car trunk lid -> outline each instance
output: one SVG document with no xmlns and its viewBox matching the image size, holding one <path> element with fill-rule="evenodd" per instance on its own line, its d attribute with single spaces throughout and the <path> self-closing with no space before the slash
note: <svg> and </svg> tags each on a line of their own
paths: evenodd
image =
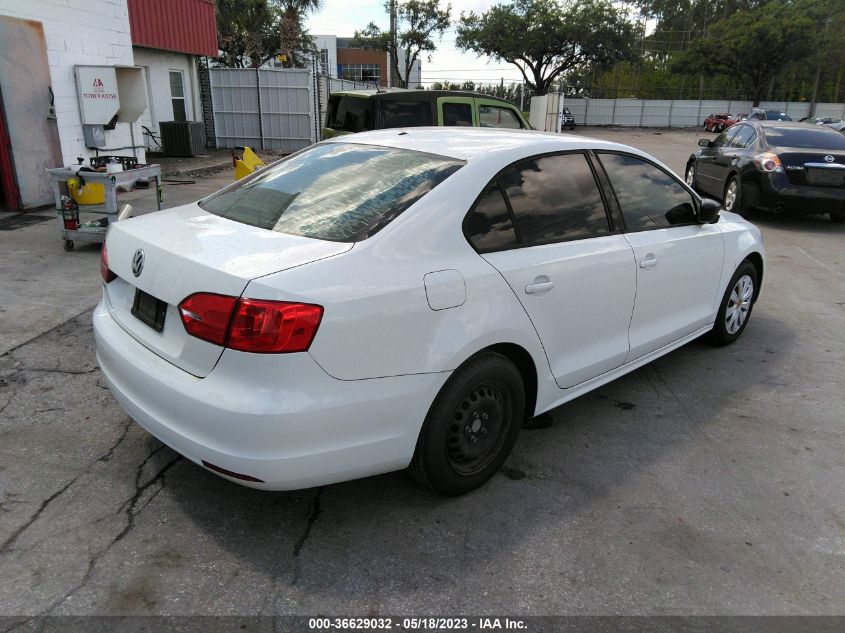
<svg viewBox="0 0 845 633">
<path fill-rule="evenodd" d="M 169 210 L 116 223 L 110 227 L 107 243 L 109 267 L 118 277 L 104 287 L 110 311 L 118 324 L 143 345 L 166 360 L 198 377 L 205 377 L 213 368 L 223 351 L 222 347 L 188 335 L 178 313 L 178 304 L 193 293 L 204 292 L 239 297 L 250 280 L 348 251 L 353 244 L 299 237 L 250 226 L 207 213 L 195 203 Z M 163 326 L 159 332 L 153 323 L 156 306 L 160 308 Z M 141 271 L 136 264 L 140 252 L 143 260 Z"/>
<path fill-rule="evenodd" d="M 845 187 L 845 151 L 839 150 L 816 150 L 785 148 L 779 148 L 778 154 L 791 184 L 801 186 L 830 187 Z"/>
</svg>

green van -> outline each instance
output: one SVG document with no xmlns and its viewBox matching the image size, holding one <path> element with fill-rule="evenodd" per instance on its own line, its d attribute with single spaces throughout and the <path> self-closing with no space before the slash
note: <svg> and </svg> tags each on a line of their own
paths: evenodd
<svg viewBox="0 0 845 633">
<path fill-rule="evenodd" d="M 424 90 L 395 89 L 391 90 L 357 90 L 332 93 L 329 97 L 323 139 L 339 135 L 377 129 L 425 126 L 460 126 L 495 127 L 513 129 L 531 129 L 521 112 L 509 102 L 499 98 L 466 91 Z"/>
</svg>

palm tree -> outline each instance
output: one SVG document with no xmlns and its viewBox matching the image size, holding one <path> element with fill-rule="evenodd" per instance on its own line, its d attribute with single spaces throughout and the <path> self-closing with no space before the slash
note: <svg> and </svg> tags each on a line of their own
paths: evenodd
<svg viewBox="0 0 845 633">
<path fill-rule="evenodd" d="M 320 11 L 323 6 L 322 0 L 274 0 L 277 10 L 281 13 L 280 28 L 280 52 L 283 57 L 283 65 L 288 68 L 301 66 L 303 61 L 300 55 L 304 52 L 316 52 L 313 43 L 304 26 L 305 17 L 308 13 Z"/>
</svg>

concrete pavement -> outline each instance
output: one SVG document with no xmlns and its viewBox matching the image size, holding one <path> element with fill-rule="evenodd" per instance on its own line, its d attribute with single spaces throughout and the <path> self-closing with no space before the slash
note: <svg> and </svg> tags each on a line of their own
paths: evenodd
<svg viewBox="0 0 845 633">
<path fill-rule="evenodd" d="M 845 228 L 822 218 L 765 218 L 760 219 L 770 257 L 764 292 L 740 341 L 720 350 L 695 342 L 648 366 L 552 412 L 550 428 L 523 432 L 507 465 L 484 488 L 458 499 L 437 498 L 400 473 L 292 493 L 264 493 L 233 485 L 187 462 L 132 423 L 113 401 L 95 364 L 89 309 L 98 295 L 97 248 L 64 254 L 54 226 L 36 225 L 16 252 L 0 246 L 18 265 L 0 270 L 3 288 L 16 277 L 17 295 L 36 309 L 56 293 L 70 303 L 71 287 L 88 293 L 37 326 L 45 332 L 33 339 L 27 308 L 0 322 L 3 330 L 30 332 L 11 336 L 13 350 L 0 360 L 0 615 L 73 614 L 484 614 L 842 614 L 845 610 L 845 391 L 841 388 L 845 367 Z M 699 133 L 599 130 L 595 133 L 651 151 L 679 172 Z M 26 282 L 29 251 L 44 258 Z"/>
</svg>

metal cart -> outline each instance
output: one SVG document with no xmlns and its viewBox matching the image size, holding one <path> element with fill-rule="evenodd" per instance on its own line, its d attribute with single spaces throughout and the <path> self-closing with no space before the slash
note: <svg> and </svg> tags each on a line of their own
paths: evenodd
<svg viewBox="0 0 845 633">
<path fill-rule="evenodd" d="M 161 210 L 161 198 L 160 194 L 161 176 L 160 165 L 152 164 L 113 173 L 82 171 L 81 176 L 88 183 L 98 183 L 105 186 L 105 205 L 92 205 L 84 209 L 85 213 L 103 214 L 102 226 L 84 226 L 79 224 L 79 207 L 73 202 L 70 208 L 65 206 L 59 184 L 77 176 L 78 168 L 67 167 L 47 169 L 52 179 L 56 209 L 60 222 L 60 234 L 64 241 L 64 250 L 73 251 L 75 241 L 83 241 L 99 243 L 104 242 L 109 223 L 116 221 L 118 210 L 116 189 L 120 185 L 130 185 L 139 180 L 155 179 L 155 191 L 157 210 Z"/>
</svg>

